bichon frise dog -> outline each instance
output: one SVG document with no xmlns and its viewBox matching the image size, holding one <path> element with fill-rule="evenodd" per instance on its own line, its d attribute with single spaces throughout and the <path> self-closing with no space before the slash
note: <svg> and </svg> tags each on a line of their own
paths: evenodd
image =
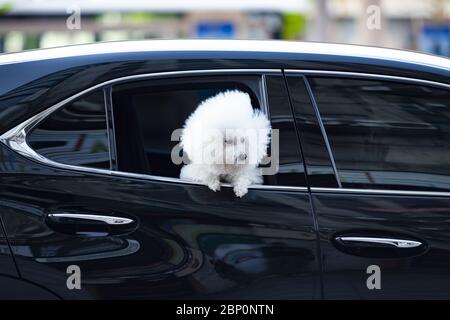
<svg viewBox="0 0 450 320">
<path fill-rule="evenodd" d="M 220 182 L 227 182 L 232 185 L 236 196 L 243 197 L 248 191 L 248 186 L 252 184 L 261 184 L 263 180 L 261 170 L 258 166 L 267 154 L 267 149 L 270 139 L 271 126 L 266 116 L 259 110 L 253 110 L 249 94 L 240 91 L 234 90 L 220 93 L 202 102 L 186 121 L 181 136 L 181 146 L 191 162 L 191 163 L 182 167 L 180 178 L 198 182 L 207 185 L 211 190 L 216 191 L 220 190 Z"/>
</svg>

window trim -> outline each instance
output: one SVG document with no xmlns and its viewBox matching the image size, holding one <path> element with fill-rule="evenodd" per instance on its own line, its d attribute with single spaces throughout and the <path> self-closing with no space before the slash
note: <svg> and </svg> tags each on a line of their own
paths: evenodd
<svg viewBox="0 0 450 320">
<path fill-rule="evenodd" d="M 315 70 L 308 70 L 284 69 L 286 76 L 291 75 L 303 77 L 304 81 L 308 88 L 308 92 L 312 101 L 313 101 L 317 119 L 321 128 L 324 141 L 328 142 L 328 137 L 315 101 L 315 97 L 305 76 L 311 75 L 320 76 L 343 77 L 351 78 L 370 79 L 377 79 L 381 80 L 425 85 L 450 90 L 450 84 L 415 78 L 388 75 L 365 73 L 337 71 Z M 343 188 L 337 170 L 334 164 L 335 177 L 338 180 L 339 188 L 319 187 L 309 187 L 312 193 L 360 194 L 375 195 L 410 196 L 425 196 L 446 197 L 450 197 L 450 192 L 445 191 L 405 190 L 381 189 Z M 334 163 L 334 157 L 330 145 L 328 150 L 331 161 Z"/>
<path fill-rule="evenodd" d="M 103 87 L 103 91 L 105 111 L 106 120 L 107 126 L 107 130 L 108 146 L 110 161 L 110 166 L 109 170 L 113 170 L 113 171 L 117 169 L 117 154 L 116 149 L 114 121 L 114 116 L 112 106 L 112 86 L 107 86 Z"/>
<path fill-rule="evenodd" d="M 197 182 L 183 180 L 179 178 L 142 174 L 113 170 L 113 168 L 105 169 L 93 168 L 59 163 L 42 156 L 31 148 L 26 141 L 27 134 L 42 121 L 55 111 L 76 99 L 97 89 L 102 89 L 105 97 L 105 106 L 107 121 L 109 123 L 109 115 L 114 116 L 108 111 L 110 100 L 111 86 L 115 84 L 138 80 L 167 78 L 180 76 L 201 75 L 240 74 L 260 74 L 262 95 L 261 108 L 267 116 L 268 111 L 267 93 L 265 81 L 265 75 L 273 74 L 283 76 L 281 69 L 213 69 L 209 70 L 194 70 L 163 72 L 133 75 L 112 79 L 93 86 L 81 91 L 76 94 L 71 96 L 31 117 L 0 136 L 0 141 L 13 150 L 23 156 L 35 162 L 57 168 L 70 170 L 83 173 L 83 172 L 107 175 L 112 176 L 134 178 L 156 181 L 182 184 L 185 185 L 204 185 Z M 264 185 L 251 185 L 248 189 L 275 190 L 308 191 L 308 187 L 298 186 Z M 229 184 L 220 184 L 224 187 L 233 187 Z M 111 139 L 108 140 L 111 148 Z M 115 150 L 110 150 L 110 154 Z M 107 131 L 110 127 L 108 124 Z M 111 157 L 110 161 L 114 161 Z"/>
<path fill-rule="evenodd" d="M 303 74 L 302 78 L 307 91 L 311 101 L 312 107 L 318 123 L 323 139 L 332 167 L 338 187 L 338 188 L 342 188 L 342 184 L 336 164 L 333 152 L 329 141 L 327 132 L 325 127 L 316 101 L 315 96 L 312 90 L 309 81 Z"/>
<path fill-rule="evenodd" d="M 430 191 L 408 190 L 402 190 L 380 189 L 369 189 L 347 188 L 338 188 L 316 187 L 311 187 L 311 192 L 314 193 L 320 194 L 324 193 L 328 194 L 332 193 L 341 194 L 376 195 L 410 196 L 423 196 L 427 197 L 431 196 L 436 197 L 450 197 L 450 192 L 442 191 Z"/>
<path fill-rule="evenodd" d="M 100 174 L 106 174 L 112 176 L 134 178 L 146 180 L 180 184 L 185 185 L 203 185 L 200 183 L 175 178 L 149 175 L 93 168 L 62 164 L 50 160 L 40 155 L 30 148 L 26 143 L 26 133 L 30 131 L 35 125 L 56 110 L 75 99 L 91 91 L 117 83 L 140 79 L 145 79 L 155 77 L 170 77 L 182 75 L 191 75 L 214 74 L 228 73 L 239 74 L 271 74 L 282 75 L 282 70 L 286 75 L 303 75 L 345 76 L 349 77 L 379 79 L 386 80 L 429 85 L 443 88 L 450 89 L 450 84 L 414 78 L 378 74 L 334 71 L 321 70 L 285 69 L 215 69 L 210 70 L 195 70 L 177 71 L 143 74 L 127 76 L 109 80 L 86 89 L 44 110 L 4 133 L 0 137 L 0 141 L 13 150 L 25 157 L 36 162 L 58 168 L 71 170 L 82 173 L 84 172 Z M 310 187 L 311 193 L 337 193 L 378 195 L 433 196 L 450 197 L 450 192 L 419 191 L 399 190 L 336 188 Z M 308 192 L 308 187 L 296 186 L 252 185 L 248 189 L 299 191 Z M 222 184 L 223 187 L 232 187 L 228 184 Z"/>
<path fill-rule="evenodd" d="M 310 75 L 327 76 L 336 76 L 352 78 L 363 78 L 378 79 L 392 81 L 422 84 L 449 89 L 450 89 L 450 84 L 416 78 L 408 77 L 396 76 L 379 74 L 365 73 L 338 71 L 315 70 L 289 69 L 285 69 L 284 71 L 286 75 L 302 75 L 306 76 Z"/>
</svg>

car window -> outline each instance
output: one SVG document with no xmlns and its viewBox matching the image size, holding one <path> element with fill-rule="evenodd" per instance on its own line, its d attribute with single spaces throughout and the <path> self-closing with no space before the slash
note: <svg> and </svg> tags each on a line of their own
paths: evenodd
<svg viewBox="0 0 450 320">
<path fill-rule="evenodd" d="M 450 90 L 417 84 L 379 80 L 323 77 L 309 77 L 309 81 L 325 127 L 343 187 L 375 188 L 382 189 L 440 190 L 450 190 Z"/>
<path fill-rule="evenodd" d="M 228 90 L 238 90 L 249 93 L 253 108 L 264 108 L 264 96 L 261 75 L 219 75 L 217 76 L 204 76 L 162 79 L 142 80 L 113 86 L 112 94 L 118 170 L 128 172 L 167 177 L 178 178 L 183 164 L 174 164 L 171 158 L 171 150 L 180 142 L 170 140 L 174 130 L 182 127 L 189 116 L 202 101 L 219 93 Z M 293 178 L 290 183 L 286 172 L 300 173 L 303 167 L 298 165 L 300 157 L 299 153 L 287 153 L 288 145 L 282 151 L 282 156 L 290 158 L 282 163 L 283 178 L 272 180 L 270 184 L 284 183 L 289 184 L 301 185 L 301 180 Z M 292 127 L 292 115 L 284 113 L 289 109 L 287 95 L 283 97 L 285 90 L 277 94 L 271 95 L 269 103 L 275 105 L 284 103 L 286 110 L 274 111 L 291 118 L 290 124 Z M 294 131 L 290 130 L 289 136 L 282 134 L 283 143 L 296 143 Z M 274 92 L 279 89 L 270 84 Z"/>
<path fill-rule="evenodd" d="M 112 94 L 117 154 L 117 164 L 120 171 L 178 178 L 183 164 L 174 164 L 171 157 L 172 149 L 180 142 L 171 138 L 173 131 L 182 128 L 186 120 L 202 101 L 219 93 L 228 90 L 239 90 L 249 93 L 254 107 L 259 108 L 260 104 L 259 92 L 260 76 L 236 76 L 232 78 L 226 76 L 192 77 L 137 81 L 114 86 Z"/>
<path fill-rule="evenodd" d="M 281 76 L 266 76 L 266 82 L 271 122 L 273 130 L 279 130 L 279 167 L 277 175 L 265 175 L 265 183 L 271 185 L 300 186 L 306 186 L 306 181 L 298 137 L 296 131 L 292 111 L 290 107 L 289 100 L 284 80 Z"/>
<path fill-rule="evenodd" d="M 35 151 L 39 154 L 53 161 L 64 164 L 104 169 L 110 169 L 109 145 L 108 141 L 106 117 L 103 90 L 98 90 L 92 93 L 87 94 L 60 108 L 41 121 L 36 126 L 31 132 L 27 134 L 27 144 Z"/>
<path fill-rule="evenodd" d="M 338 183 L 335 174 L 319 123 L 306 86 L 304 77 L 296 74 L 287 74 L 286 77 L 289 93 L 291 100 L 300 137 L 308 174 L 308 180 L 311 186 L 316 187 L 338 187 Z"/>
</svg>

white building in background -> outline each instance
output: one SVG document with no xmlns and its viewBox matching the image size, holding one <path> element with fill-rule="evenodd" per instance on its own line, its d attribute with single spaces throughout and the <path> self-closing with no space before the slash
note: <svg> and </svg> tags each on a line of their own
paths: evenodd
<svg viewBox="0 0 450 320">
<path fill-rule="evenodd" d="M 438 49 L 432 45 L 435 39 L 448 50 L 442 53 L 449 56 L 450 36 L 449 32 L 450 24 L 450 0 L 317 0 L 326 2 L 330 23 L 330 31 L 327 35 L 327 41 L 346 43 L 354 43 L 420 50 L 429 52 Z M 372 6 L 378 6 L 381 16 L 381 24 L 380 29 L 367 29 L 367 23 L 374 11 L 367 10 Z M 308 29 L 307 39 L 314 39 L 314 28 Z M 312 12 L 311 23 L 314 23 L 317 10 Z"/>
<path fill-rule="evenodd" d="M 282 38 L 347 43 L 355 43 L 420 50 L 449 55 L 450 0 L 209 0 L 174 0 L 154 1 L 132 0 L 0 0 L 0 10 L 6 14 L 0 15 L 0 51 L 15 51 L 36 47 L 45 47 L 97 41 L 156 38 L 231 38 L 254 39 Z M 81 28 L 68 30 L 66 20 L 77 8 L 81 13 Z M 368 28 L 367 23 L 378 9 L 380 24 L 379 28 Z"/>
<path fill-rule="evenodd" d="M 179 38 L 225 38 L 264 39 L 276 37 L 281 27 L 281 13 L 286 12 L 296 12 L 304 14 L 310 11 L 310 0 L 214 0 L 210 1 L 198 0 L 166 0 L 162 1 L 118 0 L 0 0 L 0 9 L 3 4 L 8 12 L 0 17 L 0 34 L 2 51 L 15 51 L 35 47 L 46 47 L 89 42 L 131 39 L 162 38 L 170 39 Z M 66 25 L 67 17 L 77 11 L 81 12 L 81 28 L 69 30 Z"/>
</svg>

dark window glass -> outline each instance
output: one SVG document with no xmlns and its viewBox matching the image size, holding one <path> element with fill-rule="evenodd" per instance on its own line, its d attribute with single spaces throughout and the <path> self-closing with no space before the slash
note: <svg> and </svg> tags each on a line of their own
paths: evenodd
<svg viewBox="0 0 450 320">
<path fill-rule="evenodd" d="M 103 91 L 100 90 L 77 99 L 77 100 L 66 105 L 54 112 L 37 125 L 27 137 L 27 142 L 33 150 L 49 159 L 59 163 L 73 165 L 105 169 L 110 169 L 109 148 Z"/>
<path fill-rule="evenodd" d="M 287 75 L 286 77 L 292 102 L 303 151 L 308 173 L 309 181 L 310 185 L 316 187 L 338 187 L 338 183 L 334 173 L 328 150 L 327 150 L 323 135 L 319 125 L 317 117 L 312 104 L 310 96 L 305 85 L 305 81 L 303 76 L 293 75 Z"/>
<path fill-rule="evenodd" d="M 309 79 L 325 126 L 343 187 L 360 187 L 386 189 L 443 190 L 450 190 L 450 90 L 408 83 L 374 80 L 315 77 Z"/>
<path fill-rule="evenodd" d="M 301 186 L 305 186 L 306 182 L 298 138 L 296 132 L 292 113 L 287 92 L 283 78 L 280 76 L 268 76 L 266 79 L 270 116 L 273 130 L 278 130 L 279 134 L 279 169 L 277 175 L 265 175 L 265 184 L 272 185 Z M 275 140 L 272 140 L 272 146 L 274 146 Z"/>
<path fill-rule="evenodd" d="M 139 81 L 116 86 L 113 89 L 113 103 L 116 138 L 118 168 L 122 171 L 178 178 L 183 164 L 177 165 L 172 162 L 171 151 L 180 141 L 171 141 L 172 132 L 176 129 L 182 128 L 185 121 L 202 101 L 223 91 L 235 89 L 249 93 L 253 107 L 259 108 L 260 76 L 219 76 L 217 77 L 189 77 L 178 79 L 168 79 Z"/>
<path fill-rule="evenodd" d="M 176 129 L 182 128 L 186 120 L 202 101 L 223 91 L 235 89 L 249 93 L 254 108 L 260 108 L 263 94 L 260 76 L 228 76 L 194 77 L 138 81 L 113 87 L 113 104 L 116 139 L 118 168 L 122 171 L 178 178 L 182 165 L 173 164 L 171 157 L 172 149 L 177 145 L 179 141 L 171 141 L 172 132 Z M 271 177 L 265 177 L 265 184 L 304 185 L 304 177 L 298 143 L 293 124 L 293 120 L 286 91 L 282 77 L 268 78 L 269 104 L 273 109 L 272 122 L 275 118 L 274 128 L 279 128 L 281 132 L 280 143 L 281 162 L 279 175 Z"/>
</svg>

